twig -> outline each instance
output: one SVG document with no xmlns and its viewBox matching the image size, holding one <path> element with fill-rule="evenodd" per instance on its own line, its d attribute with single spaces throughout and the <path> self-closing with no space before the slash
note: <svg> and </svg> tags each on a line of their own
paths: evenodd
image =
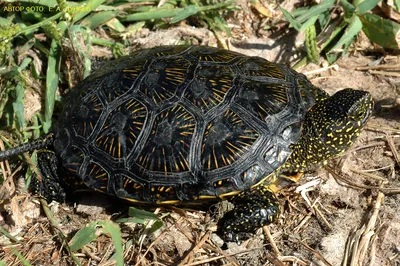
<svg viewBox="0 0 400 266">
<path fill-rule="evenodd" d="M 387 69 L 396 70 L 400 70 L 400 65 L 379 65 L 375 66 L 361 66 L 356 68 L 356 70 L 361 70 L 359 71 L 368 70 L 374 70 L 379 69 L 383 70 Z"/>
<path fill-rule="evenodd" d="M 191 256 L 202 246 L 209 237 L 211 232 L 209 231 L 207 231 L 201 238 L 199 242 L 193 247 L 191 251 L 186 254 L 186 255 L 178 265 L 178 266 L 185 265 L 187 261 L 190 257 Z"/>
<path fill-rule="evenodd" d="M 398 166 L 400 166 L 400 156 L 397 150 L 393 141 L 393 137 L 391 135 L 387 135 L 386 138 L 389 146 L 396 161 Z"/>
<path fill-rule="evenodd" d="M 312 248 L 308 245 L 302 241 L 299 241 L 301 245 L 302 245 L 311 252 L 321 261 L 326 265 L 331 266 L 332 266 L 320 253 Z"/>
<path fill-rule="evenodd" d="M 358 230 L 353 230 L 348 239 L 346 244 L 345 255 L 343 260 L 342 265 L 348 265 L 353 266 L 362 265 L 369 248 L 372 238 L 372 247 L 370 252 L 371 260 L 372 262 L 372 258 L 375 258 L 376 248 L 376 237 L 374 237 L 376 233 L 376 224 L 380 208 L 381 208 L 384 197 L 384 193 L 379 192 L 375 203 L 373 211 L 371 215 L 367 224 L 363 224 Z M 347 260 L 351 260 L 349 264 L 347 264 Z"/>
<path fill-rule="evenodd" d="M 282 255 L 279 250 L 269 230 L 268 226 L 263 226 L 263 230 L 268 239 L 271 246 L 278 257 Z"/>
<path fill-rule="evenodd" d="M 369 73 L 377 75 L 390 76 L 400 77 L 400 73 L 394 72 L 377 71 L 371 71 L 373 70 L 369 71 Z"/>
</svg>

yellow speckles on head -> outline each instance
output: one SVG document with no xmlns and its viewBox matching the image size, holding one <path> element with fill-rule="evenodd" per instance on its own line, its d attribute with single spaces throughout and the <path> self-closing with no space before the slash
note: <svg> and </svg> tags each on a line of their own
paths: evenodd
<svg viewBox="0 0 400 266">
<path fill-rule="evenodd" d="M 338 156 L 344 150 L 348 149 L 359 135 L 359 133 L 364 125 L 366 112 L 366 108 L 371 108 L 371 104 L 367 103 L 372 99 L 365 100 L 367 93 L 360 91 L 346 89 L 326 99 L 319 101 L 313 106 L 308 111 L 302 125 L 302 134 L 298 142 L 293 147 L 293 152 L 283 167 L 289 171 L 310 170 L 325 164 L 328 159 Z"/>
<path fill-rule="evenodd" d="M 345 132 L 347 133 L 354 130 L 353 129 L 352 127 L 348 127 L 350 128 L 346 128 Z"/>
</svg>

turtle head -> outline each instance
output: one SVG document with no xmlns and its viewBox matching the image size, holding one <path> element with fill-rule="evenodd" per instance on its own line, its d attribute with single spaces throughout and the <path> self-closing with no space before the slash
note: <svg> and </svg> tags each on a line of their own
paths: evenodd
<svg viewBox="0 0 400 266">
<path fill-rule="evenodd" d="M 310 170 L 323 165 L 330 159 L 339 155 L 351 147 L 359 135 L 372 113 L 374 103 L 372 97 L 368 92 L 350 89 L 344 89 L 325 99 L 318 102 L 308 110 L 304 119 L 302 126 L 301 135 L 299 141 L 291 146 L 292 150 L 292 154 L 282 167 L 284 171 L 295 172 Z"/>
<path fill-rule="evenodd" d="M 372 113 L 374 103 L 372 97 L 368 92 L 350 89 L 345 89 L 336 93 L 324 101 L 312 107 L 309 112 L 316 123 L 313 129 L 317 131 L 321 141 L 332 154 L 334 156 L 348 149 L 356 140 Z"/>
</svg>

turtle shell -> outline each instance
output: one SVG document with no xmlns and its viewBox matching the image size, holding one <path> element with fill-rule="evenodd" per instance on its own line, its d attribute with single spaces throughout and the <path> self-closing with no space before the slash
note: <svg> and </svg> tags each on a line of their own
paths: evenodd
<svg viewBox="0 0 400 266">
<path fill-rule="evenodd" d="M 248 189 L 262 182 L 272 182 L 267 178 L 285 162 L 291 152 L 290 145 L 299 139 L 302 121 L 308 108 L 314 104 L 316 97 L 326 94 L 311 84 L 304 76 L 284 66 L 267 61 L 259 57 L 250 57 L 234 52 L 210 47 L 192 46 L 167 46 L 137 51 L 131 55 L 106 63 L 82 82 L 70 93 L 63 112 L 55 129 L 55 150 L 65 168 L 78 177 L 91 188 L 135 202 L 164 203 L 186 202 L 200 199 L 223 198 Z"/>
</svg>

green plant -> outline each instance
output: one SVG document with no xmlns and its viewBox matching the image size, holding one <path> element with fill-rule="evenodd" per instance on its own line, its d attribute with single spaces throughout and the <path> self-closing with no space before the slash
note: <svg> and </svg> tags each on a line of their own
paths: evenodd
<svg viewBox="0 0 400 266">
<path fill-rule="evenodd" d="M 347 53 L 350 46 L 354 41 L 358 33 L 362 30 L 371 41 L 386 48 L 398 49 L 399 45 L 395 38 L 400 29 L 400 25 L 390 20 L 382 18 L 375 14 L 369 13 L 381 0 L 361 0 L 351 3 L 346 0 L 342 0 L 336 5 L 337 0 L 324 0 L 319 4 L 311 7 L 299 8 L 290 13 L 286 10 L 282 8 L 281 9 L 285 17 L 296 30 L 301 32 L 304 31 L 306 37 L 305 44 L 307 51 L 307 57 L 310 62 L 318 62 L 320 53 L 325 55 L 329 63 L 333 63 L 341 56 Z M 331 14 L 339 7 L 343 10 L 338 17 L 334 18 Z"/>
</svg>

